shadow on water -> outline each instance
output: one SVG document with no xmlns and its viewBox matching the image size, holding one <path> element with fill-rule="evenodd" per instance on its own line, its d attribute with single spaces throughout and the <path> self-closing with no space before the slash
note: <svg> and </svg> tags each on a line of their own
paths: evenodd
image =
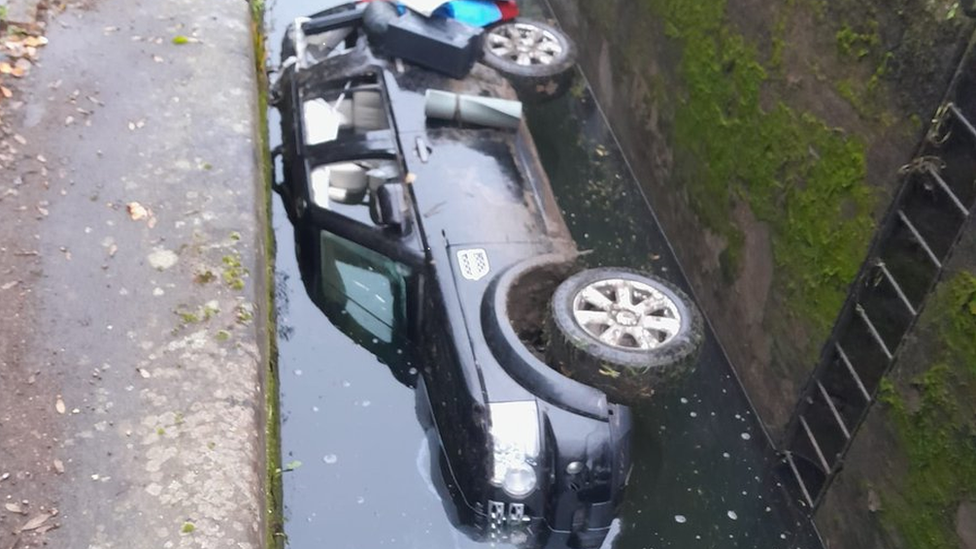
<svg viewBox="0 0 976 549">
<path fill-rule="evenodd" d="M 431 450 L 424 419 L 416 413 L 415 363 L 407 347 L 375 339 L 361 330 L 362 321 L 346 304 L 328 300 L 317 280 L 318 258 L 305 256 L 299 265 L 295 234 L 277 197 L 273 210 L 277 249 L 276 263 L 279 306 L 279 349 L 283 458 L 287 545 L 294 548 L 330 547 L 340 549 L 486 547 L 467 538 L 453 526 L 452 508 L 430 463 Z M 681 391 L 660 397 L 635 413 L 637 422 L 633 443 L 634 470 L 622 510 L 622 531 L 613 546 L 619 549 L 707 547 L 811 548 L 820 546 L 808 524 L 793 515 L 773 475 L 775 461 L 763 433 L 713 336 L 709 334 L 700 368 Z M 658 273 L 686 287 L 669 247 L 588 91 L 580 86 L 570 96 L 528 112 L 529 123 L 569 227 L 590 264 L 625 266 Z M 286 22 L 337 3 L 279 0 L 270 4 L 271 45 L 276 51 Z M 272 139 L 275 143 L 279 117 L 271 112 Z M 538 14 L 541 8 L 532 2 L 522 10 Z"/>
</svg>

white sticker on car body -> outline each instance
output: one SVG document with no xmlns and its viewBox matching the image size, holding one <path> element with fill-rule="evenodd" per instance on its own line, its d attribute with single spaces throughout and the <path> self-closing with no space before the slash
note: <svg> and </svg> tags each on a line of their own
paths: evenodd
<svg viewBox="0 0 976 549">
<path fill-rule="evenodd" d="M 484 249 L 478 248 L 458 250 L 457 255 L 458 262 L 462 276 L 467 280 L 476 281 L 485 277 L 490 271 L 490 266 L 487 253 Z"/>
</svg>

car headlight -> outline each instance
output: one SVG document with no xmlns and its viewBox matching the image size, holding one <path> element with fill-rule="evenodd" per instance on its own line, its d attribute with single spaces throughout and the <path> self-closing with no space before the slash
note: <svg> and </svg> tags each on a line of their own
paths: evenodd
<svg viewBox="0 0 976 549">
<path fill-rule="evenodd" d="M 537 477 L 535 469 L 540 450 L 540 436 L 537 405 L 535 401 L 489 403 L 491 425 L 490 429 L 493 445 L 493 472 L 490 480 L 493 485 L 501 487 L 507 494 L 515 498 L 522 498 L 528 495 L 537 487 Z"/>
</svg>

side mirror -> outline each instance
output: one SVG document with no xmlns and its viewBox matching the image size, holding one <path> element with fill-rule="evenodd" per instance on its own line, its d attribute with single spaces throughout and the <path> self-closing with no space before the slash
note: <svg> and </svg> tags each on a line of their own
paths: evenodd
<svg viewBox="0 0 976 549">
<path fill-rule="evenodd" d="M 404 185 L 400 183 L 390 183 L 382 184 L 375 192 L 373 211 L 374 221 L 379 225 L 392 229 L 398 234 L 403 234 L 407 231 L 406 200 Z"/>
</svg>

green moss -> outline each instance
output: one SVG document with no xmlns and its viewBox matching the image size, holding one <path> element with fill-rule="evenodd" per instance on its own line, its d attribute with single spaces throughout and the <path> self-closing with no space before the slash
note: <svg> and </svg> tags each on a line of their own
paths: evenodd
<svg viewBox="0 0 976 549">
<path fill-rule="evenodd" d="M 861 79 L 851 78 L 842 79 L 837 82 L 836 87 L 838 94 L 846 100 L 856 111 L 862 119 L 879 122 L 886 126 L 892 125 L 895 121 L 890 113 L 884 108 L 885 102 L 883 93 L 884 89 L 883 82 L 889 71 L 889 67 L 893 60 L 893 55 L 889 51 L 882 59 L 875 71 L 866 83 L 861 83 Z"/>
<path fill-rule="evenodd" d="M 242 304 L 239 304 L 235 309 L 235 316 L 237 323 L 244 325 L 248 324 L 252 321 L 254 317 L 251 306 Z"/>
<path fill-rule="evenodd" d="M 215 302 L 211 302 L 198 307 L 194 310 L 186 309 L 181 307 L 173 312 L 180 318 L 181 327 L 186 325 L 207 322 L 219 313 L 219 309 L 216 307 Z"/>
<path fill-rule="evenodd" d="M 958 545 L 954 522 L 956 508 L 960 502 L 976 495 L 976 423 L 976 309 L 976 277 L 963 271 L 942 285 L 920 322 L 921 329 L 935 336 L 937 352 L 926 370 L 905 384 L 883 383 L 881 399 L 898 435 L 899 441 L 909 463 L 907 475 L 895 489 L 883 495 L 883 521 L 905 541 L 905 545 L 917 549 L 955 549 Z"/>
<path fill-rule="evenodd" d="M 260 217 L 264 224 L 264 231 L 262 256 L 265 261 L 263 277 L 266 287 L 268 304 L 264 326 L 257 332 L 264 337 L 263 346 L 268 352 L 268 360 L 263 378 L 263 388 L 265 400 L 265 459 L 266 473 L 264 481 L 265 495 L 265 548 L 282 549 L 285 545 L 283 509 L 283 489 L 280 476 L 276 474 L 281 465 L 280 410 L 278 383 L 276 328 L 274 278 L 275 239 L 271 219 L 272 185 L 271 177 L 272 167 L 269 142 L 268 121 L 268 94 L 269 84 L 265 65 L 266 57 L 264 18 L 265 0 L 250 0 L 252 19 L 251 23 L 258 97 L 257 114 L 259 124 L 258 147 L 258 159 L 263 176 L 264 202 Z M 251 309 L 238 308 L 238 322 L 249 322 L 254 318 Z"/>
<path fill-rule="evenodd" d="M 857 273 L 872 232 L 873 193 L 865 184 L 865 143 L 824 124 L 811 114 L 798 112 L 781 102 L 763 108 L 759 93 L 769 77 L 755 46 L 732 29 L 725 18 L 726 0 L 706 0 L 690 4 L 681 0 L 644 0 L 654 16 L 677 28 L 682 54 L 679 72 L 686 94 L 677 108 L 674 121 L 677 172 L 687 187 L 692 206 L 703 223 L 733 246 L 742 238 L 731 214 L 735 202 L 744 201 L 759 219 L 770 225 L 776 262 L 785 281 L 786 301 L 823 336 L 833 321 L 846 293 L 847 286 Z M 725 255 L 729 261 L 737 256 L 733 248 Z"/>
<path fill-rule="evenodd" d="M 769 63 L 771 70 L 775 71 L 778 75 L 782 75 L 784 66 L 783 59 L 787 43 L 786 36 L 785 18 L 781 18 L 777 23 L 772 40 L 772 45 Z"/>
<path fill-rule="evenodd" d="M 862 59 L 870 55 L 880 44 L 880 36 L 878 32 L 878 22 L 870 19 L 864 32 L 857 32 L 845 23 L 836 34 L 836 41 L 838 53 L 843 56 Z"/>
<path fill-rule="evenodd" d="M 180 318 L 180 322 L 185 325 L 188 324 L 192 324 L 200 322 L 200 316 L 195 312 L 182 310 L 178 310 L 174 312 Z"/>
<path fill-rule="evenodd" d="M 247 269 L 242 266 L 240 253 L 235 252 L 227 255 L 222 258 L 223 269 L 222 272 L 222 278 L 225 284 L 232 289 L 237 290 L 242 290 L 245 284 L 244 279 L 249 273 Z"/>
<path fill-rule="evenodd" d="M 976 376 L 976 276 L 968 272 L 962 272 L 953 279 L 946 290 L 947 295 L 945 304 L 946 314 L 942 336 L 951 354 L 961 358 L 964 365 L 975 378 Z"/>
</svg>

